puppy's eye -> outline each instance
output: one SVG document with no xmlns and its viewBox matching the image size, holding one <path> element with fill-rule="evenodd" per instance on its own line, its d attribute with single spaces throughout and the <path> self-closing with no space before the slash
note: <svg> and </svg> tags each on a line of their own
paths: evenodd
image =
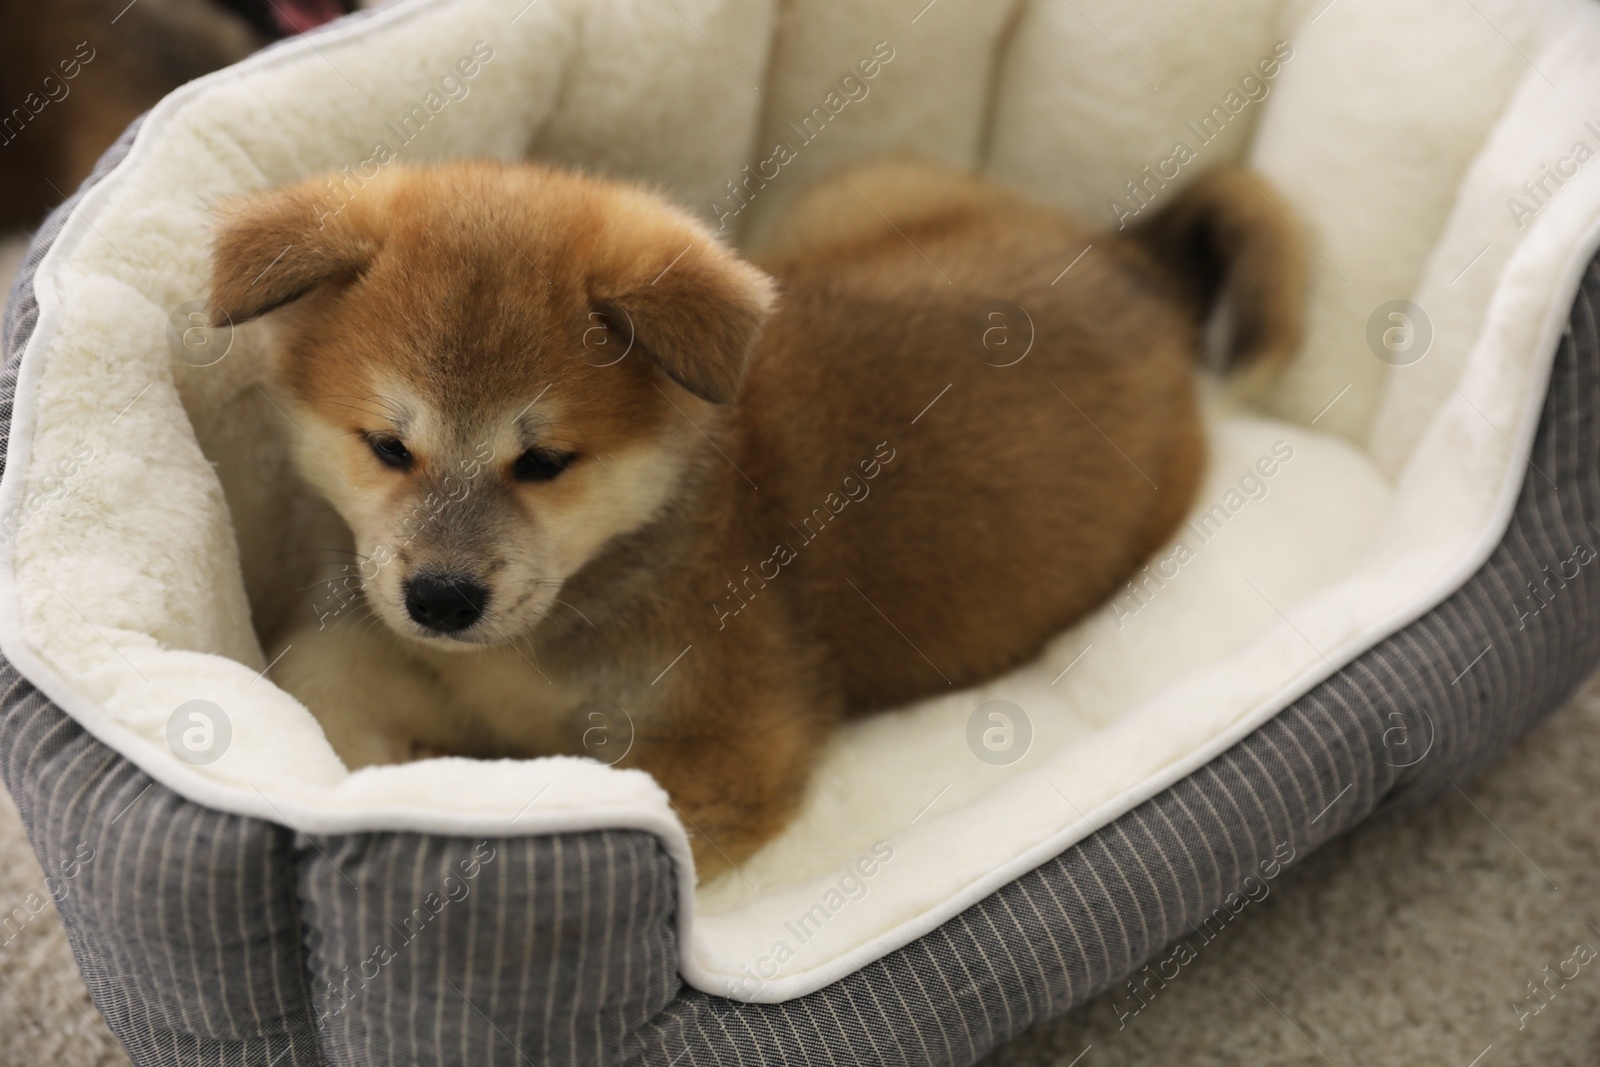
<svg viewBox="0 0 1600 1067">
<path fill-rule="evenodd" d="M 370 447 L 377 458 L 385 465 L 394 469 L 405 471 L 410 469 L 415 458 L 400 440 L 391 436 L 376 434 L 370 434 L 367 438 Z"/>
<path fill-rule="evenodd" d="M 519 456 L 513 465 L 512 474 L 518 481 L 529 482 L 547 482 L 557 477 L 577 458 L 575 453 L 565 453 L 535 448 L 529 449 Z"/>
</svg>

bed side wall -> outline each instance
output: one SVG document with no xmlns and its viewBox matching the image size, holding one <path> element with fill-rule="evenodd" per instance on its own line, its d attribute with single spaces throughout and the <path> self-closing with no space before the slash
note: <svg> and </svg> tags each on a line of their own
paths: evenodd
<svg viewBox="0 0 1600 1067">
<path fill-rule="evenodd" d="M 677 996 L 676 874 L 657 838 L 641 832 L 597 832 L 548 837 L 471 840 L 404 833 L 370 833 L 311 839 L 300 866 L 300 889 L 306 921 L 316 1011 L 329 1064 L 355 1066 L 376 1063 L 595 1065 L 619 1063 L 624 1043 Z"/>
</svg>

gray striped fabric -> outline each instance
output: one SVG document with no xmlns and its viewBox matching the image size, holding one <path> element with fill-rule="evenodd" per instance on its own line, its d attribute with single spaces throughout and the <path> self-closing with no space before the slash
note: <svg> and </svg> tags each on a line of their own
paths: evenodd
<svg viewBox="0 0 1600 1067">
<path fill-rule="evenodd" d="M 401 832 L 304 837 L 283 826 L 208 810 L 166 790 L 85 732 L 8 665 L 0 665 L 0 769 L 47 872 L 56 876 L 58 906 L 91 994 L 136 1064 L 651 1064 L 968 1064 L 1022 1029 L 1122 983 L 1115 1010 L 1133 1012 L 1161 985 L 1162 966 L 1140 966 L 1188 947 L 1198 954 L 1253 886 L 1383 806 L 1422 800 L 1471 777 L 1569 695 L 1600 659 L 1600 587 L 1585 569 L 1527 617 L 1529 587 L 1594 533 L 1587 521 L 1600 503 L 1600 260 L 1587 273 L 1557 358 L 1536 444 L 1510 528 L 1486 566 L 1442 606 L 1372 650 L 1210 764 L 911 945 L 812 995 L 779 1005 L 743 1005 L 682 987 L 677 975 L 672 866 L 654 838 L 633 831 L 477 841 Z M 6 310 L 0 430 L 9 428 L 21 349 L 37 320 L 31 276 L 71 203 L 42 229 Z M 100 172 L 126 151 L 126 136 Z"/>
<path fill-rule="evenodd" d="M 311 953 L 312 986 L 328 1062 L 336 1064 L 598 1064 L 620 1062 L 623 1042 L 665 1007 L 678 992 L 674 869 L 653 835 L 607 832 L 533 838 L 474 841 L 399 833 L 368 833 L 311 840 L 300 864 L 300 891 Z"/>
</svg>

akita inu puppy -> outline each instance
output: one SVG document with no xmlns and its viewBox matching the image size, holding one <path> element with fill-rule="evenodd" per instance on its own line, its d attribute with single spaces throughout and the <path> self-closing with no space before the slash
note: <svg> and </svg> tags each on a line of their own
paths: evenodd
<svg viewBox="0 0 1600 1067">
<path fill-rule="evenodd" d="M 1174 530 L 1190 506 L 1205 454 L 1195 383 L 1205 321 L 1224 297 L 1235 362 L 1257 374 L 1280 366 L 1299 342 L 1303 265 L 1293 229 L 1260 180 L 1233 169 L 1208 173 L 1138 228 L 1098 234 L 985 181 L 920 163 L 877 163 L 820 185 L 801 201 L 757 266 L 724 247 L 702 223 L 645 189 L 538 166 L 473 162 L 384 172 L 335 210 L 317 180 L 252 195 L 226 208 L 214 248 L 213 317 L 237 324 L 280 308 L 268 378 L 281 396 L 301 472 L 344 519 L 361 559 L 364 606 L 383 626 L 326 628 L 308 611 L 276 676 L 307 703 L 351 766 L 445 753 L 490 757 L 582 752 L 598 715 L 632 724 L 624 765 L 645 768 L 663 784 L 688 827 L 702 872 L 737 861 L 783 827 L 822 742 L 841 719 L 982 682 L 1034 658 L 1048 640 L 1103 602 Z"/>
</svg>

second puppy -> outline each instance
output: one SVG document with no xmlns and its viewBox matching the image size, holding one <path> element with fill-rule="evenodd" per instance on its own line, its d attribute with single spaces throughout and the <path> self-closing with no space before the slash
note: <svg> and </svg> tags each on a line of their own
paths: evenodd
<svg viewBox="0 0 1600 1067">
<path fill-rule="evenodd" d="M 269 374 L 293 423 L 299 469 L 342 516 L 363 559 L 364 603 L 382 627 L 341 627 L 304 615 L 278 677 L 317 714 L 335 748 L 352 766 L 447 752 L 485 756 L 579 753 L 597 715 L 633 726 L 625 760 L 658 778 L 689 827 L 702 873 L 738 860 L 779 830 L 796 805 L 819 747 L 840 718 L 975 684 L 1015 667 L 1105 599 L 1174 529 L 1190 505 L 1205 453 L 1193 382 L 1203 325 L 1219 292 L 1228 293 L 1237 363 L 1275 368 L 1298 343 L 1302 268 L 1292 230 L 1256 180 L 1233 170 L 1206 175 L 1138 231 L 1094 234 L 992 185 L 923 164 L 878 164 L 824 184 L 803 200 L 759 268 L 720 245 L 702 224 L 645 190 L 537 166 L 466 163 L 388 171 L 332 212 L 317 180 L 248 197 L 227 211 L 216 240 L 211 298 L 215 318 L 240 323 L 281 307 Z"/>
</svg>

